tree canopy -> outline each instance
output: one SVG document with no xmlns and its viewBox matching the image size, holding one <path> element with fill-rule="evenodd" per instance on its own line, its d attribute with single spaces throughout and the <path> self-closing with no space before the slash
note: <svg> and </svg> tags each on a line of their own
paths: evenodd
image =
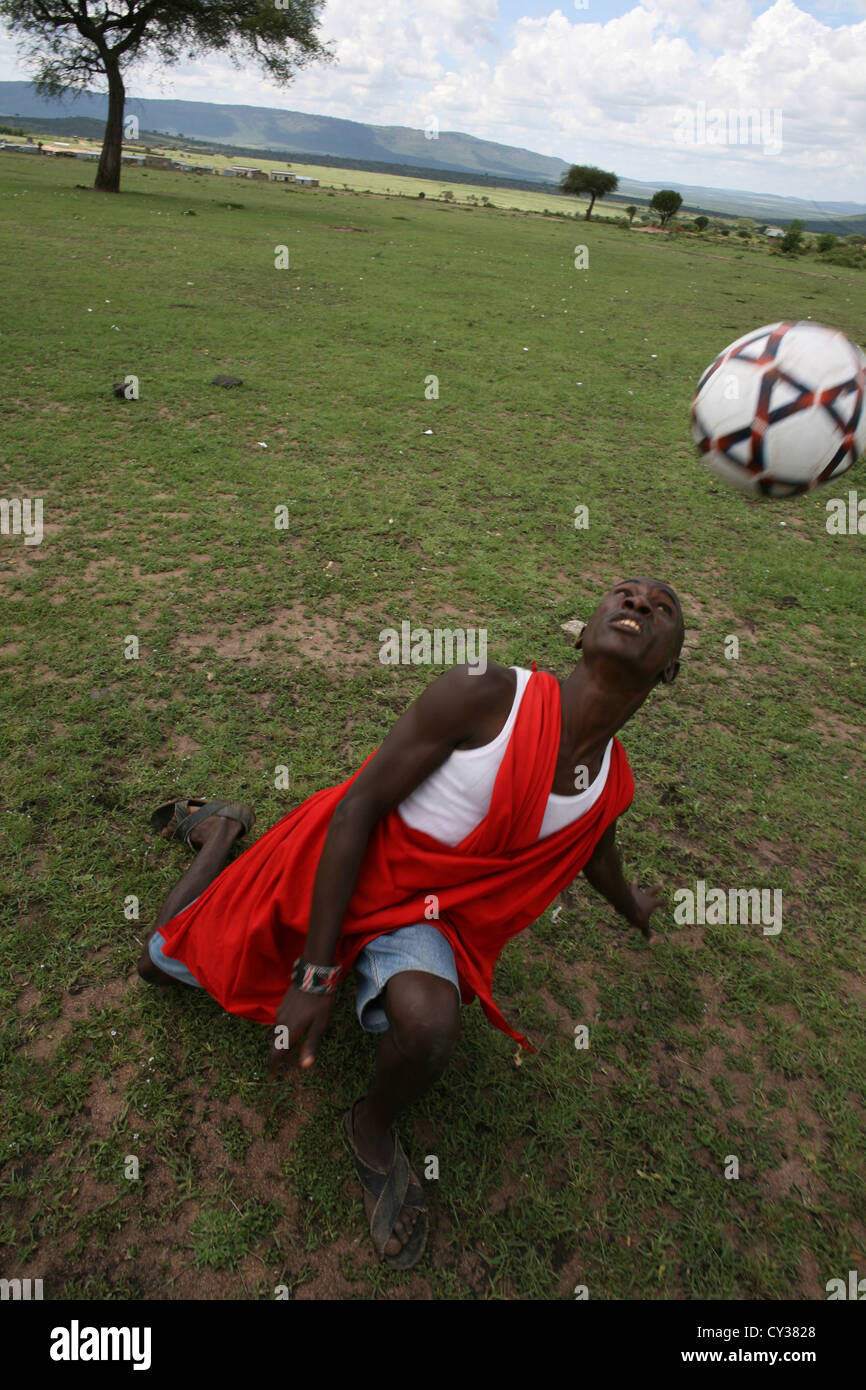
<svg viewBox="0 0 866 1390">
<path fill-rule="evenodd" d="M 23 59 L 32 66 L 38 92 L 51 96 L 84 89 L 95 80 L 106 82 L 108 91 L 108 114 L 103 145 L 94 186 L 104 191 L 119 191 L 125 96 L 124 72 L 133 61 L 151 58 L 166 66 L 213 51 L 225 53 L 236 66 L 242 58 L 254 60 L 268 77 L 280 84 L 290 83 L 295 71 L 316 60 L 332 61 L 335 55 L 315 36 L 324 0 L 0 0 L 0 18 L 23 39 Z"/>
<path fill-rule="evenodd" d="M 586 220 L 590 218 L 595 201 L 616 190 L 618 186 L 618 178 L 614 173 L 602 170 L 594 166 L 585 166 L 573 165 L 561 176 L 560 185 L 562 192 L 575 196 L 590 195 L 590 203 L 586 213 Z"/>
<path fill-rule="evenodd" d="M 787 232 L 779 242 L 779 249 L 786 254 L 798 254 L 804 249 L 803 242 L 803 233 L 804 225 L 802 219 L 795 219 L 790 222 Z"/>
<path fill-rule="evenodd" d="M 681 206 L 683 201 L 681 195 L 674 190 L 666 189 L 657 192 L 651 200 L 650 207 L 659 213 L 662 227 L 666 226 L 670 218 L 674 216 Z"/>
</svg>

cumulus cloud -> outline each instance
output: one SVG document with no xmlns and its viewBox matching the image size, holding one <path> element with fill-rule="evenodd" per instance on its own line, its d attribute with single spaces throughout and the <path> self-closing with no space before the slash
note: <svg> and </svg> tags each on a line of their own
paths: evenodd
<svg viewBox="0 0 866 1390">
<path fill-rule="evenodd" d="M 544 16 L 524 16 L 508 27 L 498 17 L 498 0 L 367 0 L 327 0 L 320 34 L 332 41 L 340 63 L 306 69 L 287 90 L 268 84 L 252 69 L 237 70 L 220 57 L 158 73 L 144 65 L 131 75 L 131 93 L 282 107 L 374 123 L 420 126 L 434 113 L 442 130 L 460 129 L 483 138 L 614 169 L 624 176 L 866 201 L 866 179 L 859 154 L 866 119 L 863 74 L 866 69 L 866 21 L 846 16 L 866 0 L 823 0 L 827 8 L 843 3 L 845 16 L 808 14 L 792 0 L 777 0 L 758 14 L 746 0 L 637 0 L 626 13 L 601 23 L 587 10 L 558 9 Z M 733 111 L 734 140 L 711 142 L 681 138 L 688 119 L 696 136 L 702 131 L 700 111 Z M 741 140 L 736 111 L 766 113 L 754 128 L 780 138 Z M 5 64 L 4 77 L 23 77 Z"/>
</svg>

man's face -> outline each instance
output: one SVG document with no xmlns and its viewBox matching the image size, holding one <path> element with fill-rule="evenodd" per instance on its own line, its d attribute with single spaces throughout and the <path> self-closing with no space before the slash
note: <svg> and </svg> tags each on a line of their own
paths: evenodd
<svg viewBox="0 0 866 1390">
<path fill-rule="evenodd" d="M 615 585 L 595 610 L 582 634 L 581 645 L 585 659 L 591 660 L 601 657 L 620 661 L 634 672 L 640 682 L 650 687 L 661 677 L 667 683 L 675 678 L 679 665 L 677 658 L 682 645 L 684 630 L 681 608 L 675 592 L 668 584 L 652 579 L 631 579 Z"/>
</svg>

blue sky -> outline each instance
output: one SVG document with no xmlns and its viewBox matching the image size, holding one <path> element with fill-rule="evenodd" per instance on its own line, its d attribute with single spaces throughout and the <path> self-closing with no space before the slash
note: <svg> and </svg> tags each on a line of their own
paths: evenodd
<svg viewBox="0 0 866 1390">
<path fill-rule="evenodd" d="M 584 0 L 551 5 L 544 0 L 421 0 L 327 0 L 320 35 L 332 41 L 340 63 L 309 68 L 284 90 L 266 82 L 251 62 L 237 69 L 220 54 L 162 70 L 154 60 L 139 62 L 127 76 L 129 94 L 281 107 L 387 125 L 423 126 L 433 116 L 442 130 L 455 130 L 616 171 L 622 177 L 754 190 L 822 200 L 866 203 L 866 0 Z M 0 36 L 0 79 L 25 80 L 30 74 L 17 59 L 15 41 Z"/>
</svg>

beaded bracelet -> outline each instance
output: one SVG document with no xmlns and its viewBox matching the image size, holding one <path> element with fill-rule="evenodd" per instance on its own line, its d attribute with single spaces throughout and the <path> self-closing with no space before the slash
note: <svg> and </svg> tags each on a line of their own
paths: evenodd
<svg viewBox="0 0 866 1390">
<path fill-rule="evenodd" d="M 310 964 L 299 957 L 294 964 L 292 975 L 292 984 L 301 991 L 314 994 L 326 995 L 334 992 L 342 973 L 340 965 L 325 966 Z"/>
</svg>

